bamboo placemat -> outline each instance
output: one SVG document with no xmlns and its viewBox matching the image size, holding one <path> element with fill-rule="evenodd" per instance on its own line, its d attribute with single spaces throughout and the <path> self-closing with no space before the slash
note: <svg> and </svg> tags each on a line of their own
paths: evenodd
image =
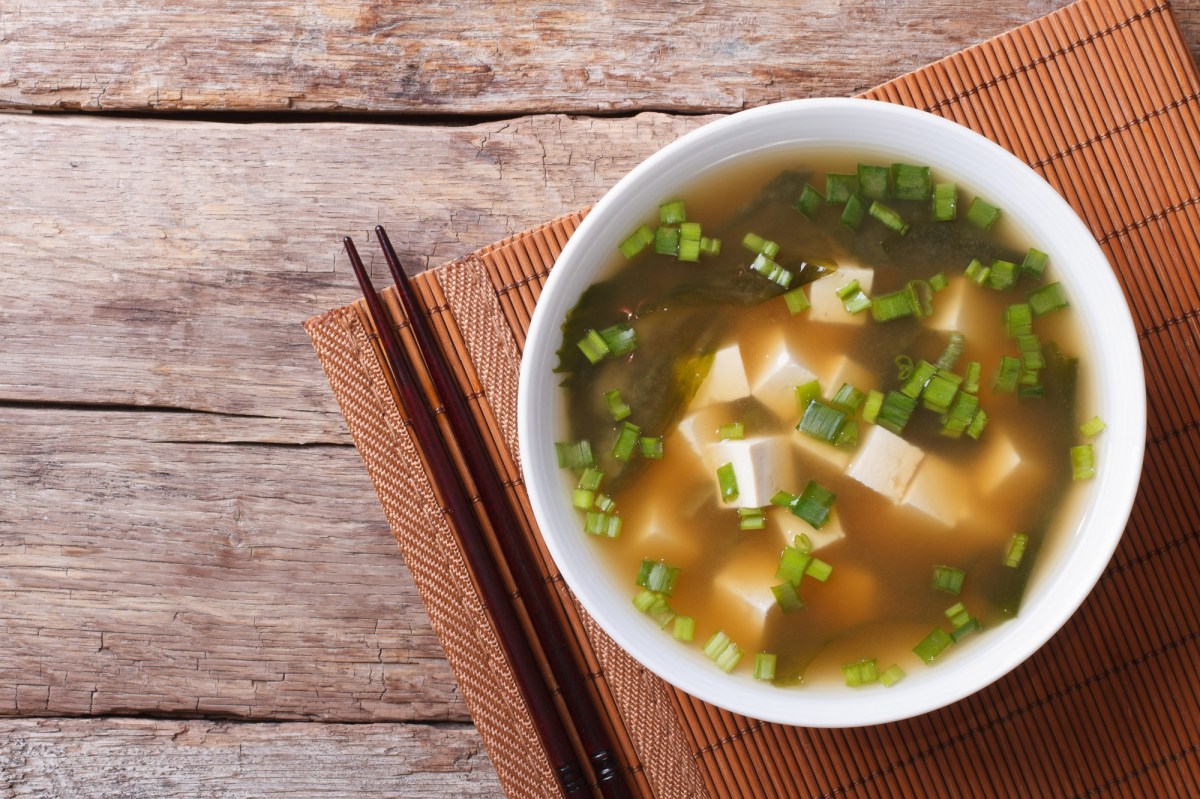
<svg viewBox="0 0 1200 799">
<path fill-rule="evenodd" d="M 916 719 L 868 728 L 840 730 L 794 728 L 742 718 L 680 694 L 638 666 L 613 644 L 575 604 L 545 552 L 525 500 L 516 457 L 516 384 L 525 331 L 545 277 L 583 213 L 568 215 L 419 276 L 415 282 L 436 329 L 456 355 L 460 385 L 510 483 L 574 636 L 569 641 L 607 714 L 625 765 L 640 795 L 661 797 L 874 796 L 1200 796 L 1200 534 L 1200 154 L 1200 78 L 1168 4 L 1139 0 L 1081 0 L 1069 7 L 872 90 L 864 96 L 922 108 L 962 123 L 993 139 L 1030 164 L 1065 196 L 1098 238 L 1133 309 L 1147 371 L 1148 433 L 1144 476 L 1125 536 L 1092 595 L 1064 628 L 1027 662 L 983 692 Z M 392 401 L 362 302 L 329 311 L 305 324 L 505 790 L 510 797 L 554 795 L 553 777 L 443 516 L 401 412 Z M 391 289 L 383 297 L 403 337 L 408 332 Z"/>
</svg>

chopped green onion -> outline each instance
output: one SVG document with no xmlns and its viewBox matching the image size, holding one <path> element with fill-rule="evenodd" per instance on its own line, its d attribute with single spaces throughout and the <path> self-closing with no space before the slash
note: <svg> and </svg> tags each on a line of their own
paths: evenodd
<svg viewBox="0 0 1200 799">
<path fill-rule="evenodd" d="M 798 314 L 810 307 L 810 301 L 802 286 L 788 291 L 783 296 L 790 313 L 794 315 Z"/>
<path fill-rule="evenodd" d="M 1073 475 L 1075 481 L 1090 479 L 1095 476 L 1095 468 L 1094 451 L 1091 443 L 1071 447 L 1070 453 Z"/>
<path fill-rule="evenodd" d="M 598 489 L 604 476 L 604 471 L 594 467 L 586 467 L 583 472 L 578 483 L 578 487 L 582 489 L 593 491 Z"/>
<path fill-rule="evenodd" d="M 844 204 L 858 191 L 858 180 L 857 175 L 851 174 L 827 173 L 826 178 L 826 203 L 831 204 Z"/>
<path fill-rule="evenodd" d="M 622 400 L 619 389 L 613 389 L 604 393 L 604 397 L 609 411 L 614 421 L 620 421 L 628 417 L 631 413 L 630 407 Z"/>
<path fill-rule="evenodd" d="M 952 370 L 963 353 L 965 348 L 965 336 L 961 333 L 957 331 L 951 331 L 948 336 L 948 341 L 946 346 L 935 365 L 940 370 Z"/>
<path fill-rule="evenodd" d="M 744 530 L 757 530 L 764 529 L 766 519 L 765 514 L 762 508 L 737 508 L 739 520 L 739 529 Z"/>
<path fill-rule="evenodd" d="M 932 218 L 936 221 L 952 221 L 956 219 L 957 213 L 957 188 L 955 183 L 939 183 L 934 186 L 933 193 Z"/>
<path fill-rule="evenodd" d="M 847 421 L 843 424 L 833 442 L 833 446 L 843 449 L 853 449 L 857 447 L 858 441 L 858 423 L 852 419 L 847 419 Z"/>
<path fill-rule="evenodd" d="M 837 290 L 837 295 L 841 299 L 846 310 L 853 315 L 871 308 L 871 301 L 862 290 L 858 280 L 854 279 Z"/>
<path fill-rule="evenodd" d="M 892 196 L 896 199 L 918 201 L 929 199 L 931 192 L 931 169 L 926 166 L 918 166 L 894 162 L 891 166 L 891 174 Z"/>
<path fill-rule="evenodd" d="M 794 387 L 797 402 L 797 406 L 802 412 L 813 401 L 820 397 L 820 386 L 818 381 L 815 379 L 806 383 Z"/>
<path fill-rule="evenodd" d="M 612 513 L 615 507 L 615 501 L 610 497 L 604 494 L 597 494 L 595 498 L 595 507 L 600 511 L 606 513 Z"/>
<path fill-rule="evenodd" d="M 693 222 L 683 222 L 679 224 L 680 236 L 681 241 L 694 241 L 698 243 L 702 237 L 702 227 L 699 223 Z"/>
<path fill-rule="evenodd" d="M 958 602 L 945 611 L 945 616 L 955 628 L 959 627 L 967 623 L 971 617 L 962 602 Z"/>
<path fill-rule="evenodd" d="M 974 394 L 979 391 L 982 372 L 982 366 L 980 362 L 976 361 L 968 362 L 962 388 L 963 391 Z"/>
<path fill-rule="evenodd" d="M 987 230 L 991 228 L 1001 215 L 1000 209 L 975 196 L 967 213 L 967 220 L 976 227 L 982 230 Z"/>
<path fill-rule="evenodd" d="M 871 298 L 871 311 L 872 317 L 875 321 L 884 322 L 899 318 L 917 315 L 922 315 L 919 301 L 913 281 L 903 289 L 884 295 Z"/>
<path fill-rule="evenodd" d="M 957 642 L 970 633 L 978 631 L 983 628 L 977 617 L 970 617 L 965 623 L 955 628 L 951 633 L 952 641 Z"/>
<path fill-rule="evenodd" d="M 1030 248 L 1023 261 L 1020 268 L 1023 273 L 1027 273 L 1036 278 L 1041 278 L 1049 256 L 1044 252 Z"/>
<path fill-rule="evenodd" d="M 938 272 L 929 278 L 928 284 L 933 292 L 938 292 L 948 287 L 949 282 L 944 272 Z"/>
<path fill-rule="evenodd" d="M 813 400 L 807 405 L 797 426 L 798 430 L 818 440 L 833 444 L 837 436 L 848 416 L 847 412 L 819 400 Z"/>
<path fill-rule="evenodd" d="M 993 391 L 1005 393 L 1015 393 L 1020 375 L 1021 359 L 1006 355 L 1001 357 L 1001 363 L 993 385 Z"/>
<path fill-rule="evenodd" d="M 965 572 L 961 569 L 951 566 L 939 565 L 934 567 L 932 587 L 956 595 L 960 593 L 965 577 Z"/>
<path fill-rule="evenodd" d="M 719 466 L 717 470 L 717 475 L 720 493 L 723 501 L 727 503 L 735 501 L 739 495 L 736 476 L 731 462 Z"/>
<path fill-rule="evenodd" d="M 750 265 L 750 269 L 760 274 L 785 289 L 789 286 L 793 276 L 791 272 L 781 266 L 765 254 L 759 254 Z"/>
<path fill-rule="evenodd" d="M 664 225 L 676 225 L 685 222 L 687 219 L 684 200 L 674 200 L 660 205 L 659 209 L 660 215 L 660 223 Z"/>
<path fill-rule="evenodd" d="M 593 329 L 588 329 L 581 340 L 577 344 L 578 347 L 592 365 L 598 363 L 610 354 L 609 348 L 606 342 L 599 332 Z"/>
<path fill-rule="evenodd" d="M 967 429 L 966 434 L 974 440 L 978 440 L 988 421 L 987 413 L 981 408 L 979 408 Z"/>
<path fill-rule="evenodd" d="M 874 199 L 868 209 L 868 213 L 886 227 L 901 236 L 906 235 L 910 228 L 898 211 Z"/>
<path fill-rule="evenodd" d="M 1032 333 L 1032 309 L 1028 303 L 1019 303 L 1008 306 L 1005 311 L 1004 318 L 1008 336 L 1013 337 Z"/>
<path fill-rule="evenodd" d="M 1099 416 L 1094 416 L 1080 427 L 1081 432 L 1088 438 L 1093 438 L 1106 428 L 1106 424 L 1101 420 Z"/>
<path fill-rule="evenodd" d="M 753 678 L 757 680 L 766 681 L 770 681 L 775 679 L 777 658 L 776 654 L 765 652 L 758 652 L 755 657 L 753 669 Z"/>
<path fill-rule="evenodd" d="M 831 400 L 831 404 L 851 413 L 855 412 L 862 403 L 865 398 L 865 394 L 849 383 L 843 383 Z"/>
<path fill-rule="evenodd" d="M 681 237 L 677 256 L 677 260 L 681 262 L 695 262 L 699 261 L 701 250 L 700 239 L 685 239 Z"/>
<path fill-rule="evenodd" d="M 867 211 L 867 206 L 861 194 L 855 192 L 846 201 L 840 220 L 842 224 L 854 230 L 858 229 Z"/>
<path fill-rule="evenodd" d="M 869 423 L 874 423 L 881 408 L 884 398 L 883 392 L 872 389 L 868 392 L 862 407 L 861 415 L 863 420 Z"/>
<path fill-rule="evenodd" d="M 811 553 L 813 546 L 812 541 L 806 533 L 801 533 L 793 536 L 792 546 L 805 553 Z"/>
<path fill-rule="evenodd" d="M 991 268 L 983 263 L 976 257 L 969 263 L 964 272 L 965 276 L 970 280 L 978 285 L 982 286 L 987 283 L 990 275 Z"/>
<path fill-rule="evenodd" d="M 952 636 L 940 627 L 935 627 L 923 640 L 914 647 L 912 651 L 924 662 L 931 663 L 949 647 L 953 641 Z"/>
<path fill-rule="evenodd" d="M 718 238 L 712 238 L 701 236 L 699 244 L 699 248 L 701 255 L 708 256 L 715 256 L 720 254 L 721 248 L 721 240 Z"/>
<path fill-rule="evenodd" d="M 804 603 L 798 592 L 796 585 L 790 582 L 785 582 L 772 586 L 771 590 L 778 605 L 784 613 L 790 613 L 804 608 Z"/>
<path fill-rule="evenodd" d="M 890 172 L 887 167 L 859 163 L 857 167 L 857 172 L 859 191 L 865 198 L 875 200 L 886 199 L 889 194 Z"/>
<path fill-rule="evenodd" d="M 1018 266 L 1014 262 L 1003 260 L 994 260 L 991 265 L 988 280 L 988 286 L 993 289 L 1004 291 L 1011 289 L 1015 283 Z"/>
<path fill-rule="evenodd" d="M 641 437 L 640 442 L 641 452 L 643 457 L 656 460 L 661 460 L 664 455 L 664 447 L 663 438 L 661 437 Z"/>
<path fill-rule="evenodd" d="M 1069 306 L 1068 301 L 1061 283 L 1055 282 L 1043 286 L 1031 292 L 1027 298 L 1034 315 L 1039 317 L 1051 312 Z"/>
<path fill-rule="evenodd" d="M 879 675 L 876 659 L 863 659 L 854 663 L 843 665 L 842 669 L 845 683 L 848 687 L 857 687 L 879 681 Z"/>
<path fill-rule="evenodd" d="M 558 464 L 559 468 L 567 468 L 578 471 L 586 469 L 595 465 L 594 458 L 590 443 L 586 438 L 576 442 L 556 442 L 555 446 Z"/>
<path fill-rule="evenodd" d="M 573 490 L 572 499 L 572 505 L 577 509 L 586 511 L 592 509 L 595 498 L 595 491 L 581 488 L 577 488 Z"/>
<path fill-rule="evenodd" d="M 876 424 L 898 435 L 902 433 L 916 407 L 917 401 L 897 391 L 889 391 L 885 396 L 876 419 Z"/>
<path fill-rule="evenodd" d="M 1029 535 L 1017 532 L 1011 536 L 1005 555 L 1003 562 L 1006 567 L 1015 569 L 1019 567 L 1026 551 L 1029 541 Z"/>
<path fill-rule="evenodd" d="M 643 224 L 632 234 L 619 245 L 620 250 L 626 259 L 631 259 L 646 249 L 654 240 L 654 231 L 647 225 Z"/>
<path fill-rule="evenodd" d="M 879 681 L 884 687 L 889 688 L 894 685 L 906 675 L 903 669 L 897 664 L 893 664 L 880 674 Z"/>
<path fill-rule="evenodd" d="M 744 425 L 740 420 L 718 426 L 717 435 L 720 440 L 739 440 L 744 439 L 745 430 Z"/>
<path fill-rule="evenodd" d="M 725 631 L 718 631 L 712 635 L 703 648 L 704 654 L 718 666 L 722 671 L 729 672 L 737 665 L 743 654 L 741 648 L 729 638 Z"/>
<path fill-rule="evenodd" d="M 651 617 L 662 629 L 675 618 L 675 613 L 670 607 L 664 595 L 644 587 L 633 599 L 634 606 L 641 612 Z"/>
<path fill-rule="evenodd" d="M 938 367 L 922 359 L 916 364 L 908 378 L 900 389 L 900 393 L 915 400 L 921 396 L 930 380 L 938 371 Z"/>
<path fill-rule="evenodd" d="M 812 218 L 816 213 L 819 207 L 824 204 L 825 199 L 819 191 L 810 184 L 806 184 L 797 200 L 792 207 L 807 217 Z"/>
<path fill-rule="evenodd" d="M 752 232 L 748 232 L 744 237 L 742 242 L 743 246 L 755 253 L 766 256 L 767 259 L 772 259 L 779 253 L 779 246 L 776 242 L 768 240 Z"/>
<path fill-rule="evenodd" d="M 832 573 L 832 565 L 814 556 L 805 571 L 805 575 L 822 582 L 826 582 Z"/>
<path fill-rule="evenodd" d="M 1022 367 L 1027 371 L 1035 372 L 1045 367 L 1045 361 L 1040 342 L 1037 336 L 1032 334 L 1015 336 L 1018 347 L 1021 352 Z"/>
<path fill-rule="evenodd" d="M 627 421 L 623 421 L 616 441 L 611 452 L 612 457 L 621 461 L 628 461 L 634 453 L 635 448 L 639 443 L 641 428 Z"/>
<path fill-rule="evenodd" d="M 835 493 L 824 488 L 814 481 L 809 481 L 804 491 L 788 508 L 792 513 L 808 522 L 815 529 L 820 529 L 827 521 L 836 497 Z"/>
<path fill-rule="evenodd" d="M 792 545 L 787 545 L 781 550 L 780 557 L 774 577 L 792 585 L 798 585 L 812 561 L 813 557 L 810 553 Z"/>
<path fill-rule="evenodd" d="M 635 331 L 629 323 L 619 323 L 599 331 L 600 335 L 604 340 L 611 356 L 618 357 L 627 354 L 635 349 L 637 345 L 637 337 Z"/>
<path fill-rule="evenodd" d="M 897 379 L 904 381 L 910 377 L 913 371 L 914 367 L 912 360 L 908 355 L 897 355 L 894 361 L 897 367 Z"/>
<path fill-rule="evenodd" d="M 1022 374 L 1022 385 L 1018 386 L 1017 394 L 1019 399 L 1040 399 L 1044 397 L 1045 388 L 1041 383 L 1027 384 L 1024 381 L 1026 375 Z M 1036 372 L 1031 374 L 1034 380 L 1038 379 Z"/>
<path fill-rule="evenodd" d="M 979 400 L 977 396 L 964 391 L 958 394 L 953 404 L 945 414 L 942 421 L 941 434 L 953 438 L 957 438 L 970 427 L 979 411 Z"/>
<path fill-rule="evenodd" d="M 680 242 L 679 229 L 676 227 L 660 226 L 655 231 L 654 249 L 657 254 L 674 256 L 678 255 Z"/>
<path fill-rule="evenodd" d="M 602 511 L 588 511 L 585 516 L 585 532 L 592 535 L 610 538 L 615 538 L 619 536 L 621 528 L 621 517 L 614 514 Z"/>
<path fill-rule="evenodd" d="M 636 581 L 637 585 L 667 596 L 672 595 L 681 571 L 680 567 L 672 566 L 660 560 L 644 559 L 641 563 Z"/>
<path fill-rule="evenodd" d="M 922 400 L 925 407 L 939 413 L 947 413 L 958 392 L 961 378 L 951 372 L 939 371 L 930 378 L 922 394 Z"/>
<path fill-rule="evenodd" d="M 694 639 L 695 625 L 695 620 L 693 616 L 676 615 L 673 621 L 673 636 L 675 640 L 686 642 L 690 642 Z"/>
</svg>

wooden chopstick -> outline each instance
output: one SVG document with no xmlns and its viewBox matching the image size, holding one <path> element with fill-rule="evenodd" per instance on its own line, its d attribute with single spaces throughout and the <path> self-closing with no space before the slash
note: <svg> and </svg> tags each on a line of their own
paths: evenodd
<svg viewBox="0 0 1200 799">
<path fill-rule="evenodd" d="M 392 372 L 399 396 L 444 503 L 442 511 L 448 518 L 473 577 L 483 596 L 486 609 L 513 672 L 519 690 L 527 705 L 538 736 L 564 794 L 575 797 L 590 792 L 569 735 L 542 674 L 535 654 L 524 634 L 510 595 L 491 555 L 463 484 L 423 397 L 413 370 L 387 317 L 352 240 L 345 236 L 344 244 L 371 316 L 382 342 L 388 367 Z"/>
<path fill-rule="evenodd" d="M 593 698 L 566 648 L 557 644 L 568 635 L 553 608 L 547 584 L 534 567 L 535 555 L 524 533 L 495 464 L 487 455 L 485 442 L 447 365 L 446 356 L 432 331 L 384 228 L 377 225 L 375 231 L 398 291 L 402 306 L 435 389 L 446 410 L 447 418 L 500 549 L 502 555 L 535 629 L 543 639 L 542 649 L 602 793 L 606 797 L 629 797 L 629 790 Z"/>
</svg>

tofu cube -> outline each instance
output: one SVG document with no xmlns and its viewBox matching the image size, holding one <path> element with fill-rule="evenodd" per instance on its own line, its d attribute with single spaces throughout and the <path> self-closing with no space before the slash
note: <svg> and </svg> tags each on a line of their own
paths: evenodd
<svg viewBox="0 0 1200 799">
<path fill-rule="evenodd" d="M 965 319 L 968 291 L 972 289 L 983 291 L 978 286 L 968 286 L 968 280 L 964 277 L 953 277 L 945 288 L 932 294 L 931 302 L 933 313 L 923 322 L 927 328 L 940 331 L 961 331 Z"/>
<path fill-rule="evenodd" d="M 706 459 L 708 446 L 719 441 L 718 431 L 721 426 L 736 421 L 729 409 L 721 406 L 709 406 L 691 412 L 680 421 L 671 435 L 665 443 L 665 448 L 670 451 L 680 451 L 680 445 L 690 448 L 698 459 L 702 460 Z"/>
<path fill-rule="evenodd" d="M 750 388 L 742 356 L 738 345 L 734 343 L 722 348 L 715 353 L 710 370 L 692 402 L 690 408 L 694 410 L 716 404 L 740 399 L 750 395 Z"/>
<path fill-rule="evenodd" d="M 842 300 L 836 292 L 854 280 L 858 280 L 861 289 L 869 295 L 873 284 L 874 270 L 855 266 L 840 266 L 836 271 L 813 282 L 809 289 L 810 308 L 808 312 L 810 321 L 843 324 L 864 324 L 870 316 L 869 310 L 854 315 L 847 311 Z"/>
<path fill-rule="evenodd" d="M 832 397 L 845 383 L 849 383 L 864 393 L 875 386 L 876 378 L 863 366 L 846 356 L 839 356 L 822 370 L 820 381 L 823 396 Z"/>
<path fill-rule="evenodd" d="M 846 474 L 853 479 L 896 503 L 900 502 L 924 456 L 922 450 L 882 427 L 867 425 L 865 434 L 860 439 L 859 447 L 848 468 Z"/>
<path fill-rule="evenodd" d="M 732 463 L 739 494 L 734 501 L 724 504 L 728 507 L 762 507 L 768 505 L 772 496 L 783 486 L 791 485 L 794 479 L 791 451 L 787 438 L 781 436 L 761 436 L 738 440 L 722 441 L 709 445 L 706 459 L 713 476 L 713 484 L 719 495 L 720 491 L 716 476 L 716 470 L 725 463 Z"/>
<path fill-rule="evenodd" d="M 849 464 L 852 452 L 838 448 L 826 442 L 814 438 L 803 432 L 795 431 L 790 437 L 798 462 L 804 464 L 810 464 L 817 463 L 822 464 L 839 473 L 844 472 Z"/>
<path fill-rule="evenodd" d="M 982 494 L 986 495 L 991 493 L 1021 468 L 1022 460 L 1021 456 L 1008 436 L 1002 432 L 989 431 L 983 438 L 985 450 L 981 457 L 978 471 L 978 485 Z"/>
<path fill-rule="evenodd" d="M 779 530 L 781 545 L 791 545 L 797 535 L 803 534 L 807 535 L 812 544 L 812 552 L 816 553 L 845 538 L 846 534 L 835 506 L 828 518 L 819 530 L 812 527 L 807 522 L 793 514 L 785 508 L 772 506 L 767 512 L 767 526 Z"/>
<path fill-rule="evenodd" d="M 674 504 L 665 503 L 660 506 L 654 506 L 646 513 L 626 518 L 621 535 L 631 542 L 633 548 L 645 557 L 662 558 L 673 564 L 690 564 L 699 554 L 703 539 L 695 535 L 681 534 L 693 526 Z"/>
<path fill-rule="evenodd" d="M 742 606 L 749 609 L 757 621 L 762 621 L 777 602 L 770 587 L 778 582 L 774 579 L 778 556 L 766 557 L 762 552 L 747 551 L 732 558 L 715 577 L 713 585 L 718 597 L 713 605 L 730 609 Z"/>
<path fill-rule="evenodd" d="M 786 420 L 799 419 L 799 410 L 795 396 L 795 387 L 818 379 L 816 374 L 807 367 L 802 358 L 790 344 L 780 330 L 750 366 L 750 394 L 777 416 Z"/>
<path fill-rule="evenodd" d="M 941 458 L 927 456 L 922 461 L 903 498 L 903 505 L 919 512 L 947 528 L 954 528 L 967 515 L 970 505 L 970 485 L 962 470 Z"/>
</svg>

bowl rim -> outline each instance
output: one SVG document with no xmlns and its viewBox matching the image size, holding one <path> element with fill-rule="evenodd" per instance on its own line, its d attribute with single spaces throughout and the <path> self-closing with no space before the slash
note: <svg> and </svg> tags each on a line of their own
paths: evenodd
<svg viewBox="0 0 1200 799">
<path fill-rule="evenodd" d="M 518 444 L 531 506 L 554 564 L 583 607 L 610 638 L 642 665 L 680 690 L 724 709 L 764 721 L 816 727 L 848 727 L 888 722 L 935 710 L 982 689 L 1025 661 L 1059 630 L 1086 599 L 1111 558 L 1127 522 L 1140 477 L 1145 443 L 1146 406 L 1144 372 L 1132 316 L 1113 270 L 1090 231 L 1062 196 L 1020 159 L 982 135 L 946 119 L 900 105 L 856 98 L 809 98 L 765 105 L 705 124 L 661 148 L 625 175 L 597 202 L 564 247 L 542 290 L 527 333 L 518 386 Z M 1071 297 L 1087 296 L 1087 303 L 1075 308 L 1088 338 L 1098 335 L 1090 350 L 1105 353 L 1095 368 L 1096 392 L 1117 388 L 1113 396 L 1096 397 L 1106 423 L 1102 449 L 1122 455 L 1101 460 L 1082 513 L 1063 533 L 1067 551 L 1057 572 L 1035 578 L 1037 602 L 1028 602 L 1019 617 L 977 638 L 956 655 L 964 667 L 939 663 L 928 672 L 945 671 L 935 691 L 927 674 L 905 679 L 887 691 L 816 691 L 808 687 L 780 688 L 724 674 L 681 647 L 653 647 L 648 627 L 614 605 L 614 582 L 588 569 L 579 552 L 584 537 L 577 524 L 562 531 L 569 505 L 552 457 L 555 381 L 548 379 L 555 364 L 562 317 L 606 257 L 594 254 L 596 239 L 613 245 L 626 217 L 645 214 L 645 196 L 671 194 L 671 178 L 653 192 L 645 184 L 659 175 L 683 174 L 688 165 L 703 157 L 741 158 L 756 147 L 817 146 L 816 132 L 846 130 L 853 149 L 892 150 L 899 159 L 910 148 L 938 149 L 941 158 L 922 158 L 936 170 L 971 174 L 971 182 L 994 201 L 1017 194 L 996 182 L 1001 172 L 1026 202 L 1013 213 L 1022 229 L 1054 232 L 1052 247 L 1029 235 L 1036 246 L 1049 252 Z M 976 173 L 960 165 L 976 161 L 991 171 Z M 878 140 L 882 132 L 901 137 L 901 145 Z M 730 142 L 751 148 L 729 153 Z"/>
</svg>

